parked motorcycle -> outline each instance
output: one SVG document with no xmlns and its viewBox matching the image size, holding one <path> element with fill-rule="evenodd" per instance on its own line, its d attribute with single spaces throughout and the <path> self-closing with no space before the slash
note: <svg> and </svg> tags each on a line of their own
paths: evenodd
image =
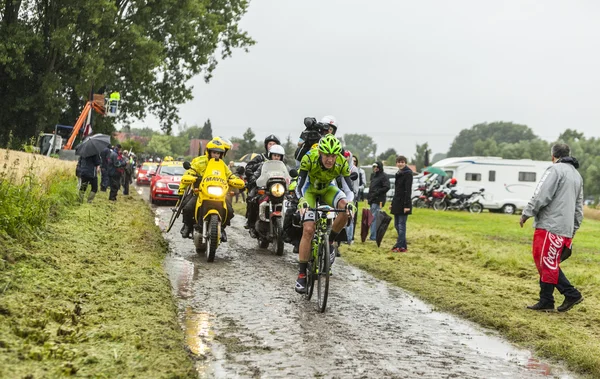
<svg viewBox="0 0 600 379">
<path fill-rule="evenodd" d="M 439 190 L 440 186 L 439 182 L 435 184 L 430 186 L 425 185 L 417 187 L 420 192 L 421 190 L 421 195 L 413 197 L 412 200 L 413 207 L 418 208 L 428 208 L 432 207 L 435 200 L 443 198 L 444 194 Z"/>
<path fill-rule="evenodd" d="M 287 168 L 282 161 L 273 160 L 269 160 L 262 163 L 261 174 L 256 181 L 258 197 L 258 217 L 254 227 L 260 248 L 268 248 L 272 243 L 277 255 L 282 255 L 284 251 L 283 224 L 285 213 L 284 201 L 288 192 L 288 188 L 291 178 Z"/>
<path fill-rule="evenodd" d="M 221 241 L 221 231 L 222 225 L 226 222 L 228 214 L 226 199 L 228 194 L 229 186 L 240 189 L 244 187 L 244 181 L 238 178 L 228 180 L 226 176 L 226 166 L 223 160 L 219 159 L 210 159 L 198 187 L 193 190 L 198 193 L 198 197 L 195 208 L 195 222 L 193 234 L 193 239 L 197 254 L 205 254 L 208 262 L 213 262 L 215 257 L 216 251 Z M 182 183 L 187 185 L 192 187 L 198 178 L 194 175 L 184 174 L 181 179 Z M 184 162 L 184 168 L 189 170 L 191 166 L 189 162 Z"/>
<path fill-rule="evenodd" d="M 470 194 L 458 194 L 455 188 L 445 188 L 441 191 L 442 197 L 433 201 L 433 208 L 436 210 L 468 210 L 472 213 L 480 213 L 483 211 L 483 207 L 480 201 L 484 198 L 484 193 L 485 189 L 483 188 Z"/>
</svg>

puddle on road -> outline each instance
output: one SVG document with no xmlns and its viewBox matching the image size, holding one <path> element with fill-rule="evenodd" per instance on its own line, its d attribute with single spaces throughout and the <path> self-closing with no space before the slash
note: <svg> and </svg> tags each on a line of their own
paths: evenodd
<svg viewBox="0 0 600 379">
<path fill-rule="evenodd" d="M 210 352 L 209 344 L 214 338 L 214 333 L 212 321 L 213 317 L 204 312 L 195 312 L 188 306 L 185 311 L 183 323 L 186 336 L 186 342 L 192 353 L 202 359 L 206 359 L 206 355 Z"/>
</svg>

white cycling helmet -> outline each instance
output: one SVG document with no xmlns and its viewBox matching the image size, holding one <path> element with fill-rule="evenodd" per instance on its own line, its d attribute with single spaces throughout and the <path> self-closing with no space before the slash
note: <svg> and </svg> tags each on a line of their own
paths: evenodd
<svg viewBox="0 0 600 379">
<path fill-rule="evenodd" d="M 319 123 L 328 125 L 334 129 L 332 134 L 334 134 L 335 135 L 338 128 L 338 124 L 336 119 L 334 116 L 329 115 L 325 116 L 324 116 Z"/>
<path fill-rule="evenodd" d="M 285 155 L 285 152 L 283 146 L 279 145 L 274 145 L 269 149 L 268 158 L 271 159 L 272 155 L 275 154 L 281 155 L 282 159 Z"/>
</svg>

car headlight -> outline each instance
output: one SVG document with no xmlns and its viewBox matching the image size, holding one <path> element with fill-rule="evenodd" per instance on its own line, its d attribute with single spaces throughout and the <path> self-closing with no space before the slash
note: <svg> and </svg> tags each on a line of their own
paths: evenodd
<svg viewBox="0 0 600 379">
<path fill-rule="evenodd" d="M 168 186 L 164 183 L 162 182 L 158 182 L 155 184 L 156 188 L 165 188 Z"/>
<path fill-rule="evenodd" d="M 216 186 L 208 186 L 207 191 L 208 194 L 214 196 L 222 196 L 223 194 L 223 188 Z"/>
<path fill-rule="evenodd" d="M 272 185 L 270 189 L 271 194 L 276 197 L 282 197 L 285 192 L 285 187 L 280 183 L 276 183 Z"/>
</svg>

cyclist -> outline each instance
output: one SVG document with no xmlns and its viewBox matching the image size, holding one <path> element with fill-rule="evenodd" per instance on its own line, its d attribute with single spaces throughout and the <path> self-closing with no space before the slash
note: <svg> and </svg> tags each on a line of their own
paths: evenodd
<svg viewBox="0 0 600 379">
<path fill-rule="evenodd" d="M 209 159 L 222 159 L 231 148 L 231 143 L 225 138 L 215 137 L 206 144 L 206 153 L 197 157 L 192 160 L 190 169 L 185 173 L 199 177 L 193 186 L 199 186 L 207 166 Z M 194 196 L 185 204 L 182 212 L 183 220 L 183 227 L 181 231 L 182 238 L 190 238 L 194 223 L 194 214 L 198 195 L 194 193 Z M 231 200 L 226 199 L 228 216 L 225 224 L 222 229 L 221 242 L 227 242 L 227 237 L 225 232 L 225 228 L 230 222 L 234 215 Z M 231 171 L 226 165 L 225 174 L 228 180 L 240 179 L 235 175 Z M 185 185 L 180 184 L 179 193 L 182 194 L 185 190 Z"/>
<path fill-rule="evenodd" d="M 303 232 L 299 248 L 299 272 L 295 286 L 296 293 L 304 293 L 306 289 L 306 276 L 307 264 L 311 254 L 311 244 L 315 231 L 315 212 L 304 209 L 308 207 L 315 208 L 317 204 L 317 198 L 320 198 L 320 202 L 341 210 L 345 209 L 349 212 L 339 214 L 334 221 L 329 239 L 330 259 L 332 263 L 335 258 L 335 250 L 332 243 L 348 221 L 348 214 L 356 209 L 352 203 L 354 197 L 350 175 L 350 170 L 348 162 L 342 154 L 342 147 L 338 139 L 332 134 L 328 134 L 319 141 L 317 148 L 313 149 L 302 158 L 296 190 L 297 195 L 300 199 L 298 208 L 303 212 Z M 337 177 L 341 177 L 341 189 L 334 184 Z"/>
</svg>

